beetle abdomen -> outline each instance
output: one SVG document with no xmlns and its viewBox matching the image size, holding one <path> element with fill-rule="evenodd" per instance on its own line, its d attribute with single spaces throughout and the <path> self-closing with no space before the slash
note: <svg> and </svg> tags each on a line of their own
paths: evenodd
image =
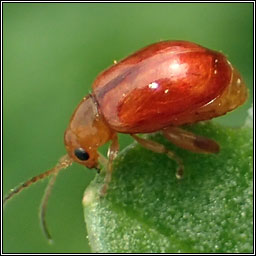
<svg viewBox="0 0 256 256">
<path fill-rule="evenodd" d="M 185 114 L 195 110 L 209 103 L 221 95 L 230 83 L 233 70 L 231 65 L 223 55 L 217 52 L 213 51 L 192 43 L 181 41 L 167 41 L 151 45 L 141 50 L 106 70 L 98 76 L 93 85 L 93 93 L 99 105 L 100 110 L 110 127 L 119 132 L 128 133 L 152 132 L 171 125 L 180 124 L 184 124 L 189 121 L 184 118 Z M 179 116 L 180 116 L 184 117 L 179 124 Z"/>
</svg>

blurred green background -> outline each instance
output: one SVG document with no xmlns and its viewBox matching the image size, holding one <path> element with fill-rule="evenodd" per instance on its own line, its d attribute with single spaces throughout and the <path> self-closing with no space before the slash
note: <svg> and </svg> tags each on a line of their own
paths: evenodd
<svg viewBox="0 0 256 256">
<path fill-rule="evenodd" d="M 193 3 L 137 4 L 127 4 L 49 3 L 41 4 L 19 3 L 3 3 L 3 25 L 4 103 L 3 107 L 4 149 L 4 172 L 3 177 L 4 193 L 23 181 L 53 166 L 60 157 L 66 153 L 63 144 L 63 134 L 73 110 L 81 99 L 90 91 L 91 85 L 98 73 L 113 63 L 140 48 L 159 40 L 174 39 L 193 41 L 209 48 L 222 51 L 241 72 L 250 90 L 250 97 L 246 104 L 228 115 L 214 120 L 230 126 L 238 126 L 242 124 L 252 101 L 253 71 L 253 3 L 214 4 L 210 3 L 200 4 Z M 48 224 L 54 239 L 54 245 L 49 245 L 42 232 L 39 224 L 38 213 L 41 198 L 47 181 L 40 182 L 26 190 L 9 202 L 4 212 L 3 249 L 5 253 L 74 253 L 91 252 L 87 240 L 81 202 L 84 190 L 96 172 L 75 164 L 60 174 L 49 202 L 47 217 Z M 121 135 L 121 148 L 133 141 L 129 137 Z"/>
</svg>

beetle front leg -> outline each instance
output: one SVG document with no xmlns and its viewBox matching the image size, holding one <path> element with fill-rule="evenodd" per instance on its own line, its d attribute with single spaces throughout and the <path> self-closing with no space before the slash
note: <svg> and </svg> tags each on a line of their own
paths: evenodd
<svg viewBox="0 0 256 256">
<path fill-rule="evenodd" d="M 178 167 L 176 173 L 176 177 L 180 180 L 183 176 L 184 171 L 184 167 L 182 159 L 178 157 L 175 153 L 169 150 L 163 145 L 157 142 L 147 139 L 142 138 L 134 134 L 131 134 L 132 137 L 140 144 L 144 147 L 154 152 L 159 153 L 165 154 L 170 158 L 174 160 L 178 165 Z"/>
<path fill-rule="evenodd" d="M 164 136 L 171 142 L 181 148 L 197 153 L 218 153 L 220 149 L 218 144 L 214 140 L 201 136 L 195 134 L 178 127 L 167 127 L 162 130 Z"/>
<path fill-rule="evenodd" d="M 101 187 L 100 195 L 103 196 L 106 194 L 109 184 L 111 180 L 113 168 L 113 162 L 119 151 L 119 147 L 118 138 L 117 134 L 115 134 L 112 140 L 112 142 L 109 147 L 108 152 L 108 158 L 106 174 L 104 179 L 104 183 L 102 189 Z"/>
</svg>

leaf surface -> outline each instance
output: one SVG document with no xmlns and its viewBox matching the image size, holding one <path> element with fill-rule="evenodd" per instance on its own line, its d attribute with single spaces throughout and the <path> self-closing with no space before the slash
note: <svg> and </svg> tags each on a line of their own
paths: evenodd
<svg viewBox="0 0 256 256">
<path fill-rule="evenodd" d="M 83 201 L 84 213 L 90 244 L 93 252 L 114 253 L 218 253 L 250 253 L 253 249 L 253 144 L 252 129 L 250 125 L 237 129 L 227 128 L 208 122 L 191 126 L 186 126 L 185 129 L 216 140 L 222 146 L 219 154 L 213 155 L 192 153 L 174 146 L 159 134 L 150 135 L 150 138 L 163 144 L 182 158 L 185 166 L 185 174 L 183 180 L 177 180 L 175 176 L 176 163 L 165 155 L 155 153 L 143 148 L 135 142 L 123 150 L 115 161 L 114 172 L 107 196 L 99 197 L 99 191 L 103 183 L 104 175 L 98 175 L 86 190 Z"/>
</svg>

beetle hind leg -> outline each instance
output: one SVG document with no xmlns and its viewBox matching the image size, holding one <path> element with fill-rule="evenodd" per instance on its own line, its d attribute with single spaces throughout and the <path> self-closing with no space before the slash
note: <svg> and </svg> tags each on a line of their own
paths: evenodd
<svg viewBox="0 0 256 256">
<path fill-rule="evenodd" d="M 184 167 L 182 159 L 179 157 L 173 152 L 169 150 L 163 145 L 157 142 L 147 139 L 142 138 L 134 134 L 131 134 L 132 137 L 140 144 L 144 147 L 154 152 L 159 153 L 165 154 L 170 158 L 174 160 L 178 165 L 177 172 L 176 170 L 176 175 L 177 179 L 181 179 L 183 176 L 184 171 Z"/>
<path fill-rule="evenodd" d="M 171 142 L 181 148 L 197 153 L 204 153 L 209 154 L 214 153 L 218 153 L 220 149 L 218 143 L 211 139 L 201 136 L 195 134 L 178 127 L 167 127 L 162 130 L 164 136 Z"/>
</svg>

